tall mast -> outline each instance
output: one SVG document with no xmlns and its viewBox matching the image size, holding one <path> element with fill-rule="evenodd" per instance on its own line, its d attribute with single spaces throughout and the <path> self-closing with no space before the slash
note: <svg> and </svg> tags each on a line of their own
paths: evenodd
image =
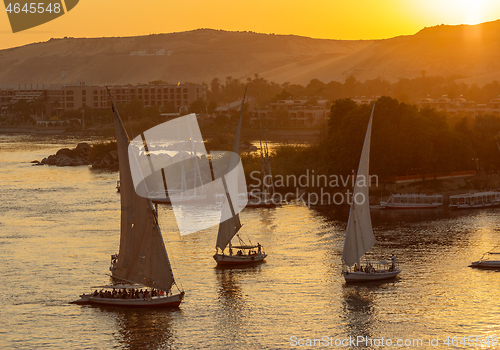
<svg viewBox="0 0 500 350">
<path fill-rule="evenodd" d="M 238 232 L 242 226 L 240 222 L 239 215 L 235 210 L 233 201 L 231 199 L 228 187 L 223 175 L 221 178 L 228 201 L 229 208 L 231 212 L 231 218 L 219 224 L 218 236 L 216 246 L 223 251 L 227 245 Z M 228 169 L 229 171 L 237 167 L 240 160 L 239 153 L 239 146 L 241 130 L 243 111 L 244 103 L 247 89 L 246 87 L 242 102 L 234 140 L 232 152 Z"/>
<path fill-rule="evenodd" d="M 261 159 L 262 177 L 263 181 L 262 188 L 263 193 L 267 193 L 267 187 L 265 182 L 266 178 L 266 164 L 263 146 L 263 128 L 261 116 L 261 110 L 260 101 L 258 93 L 257 92 L 258 104 L 259 108 L 258 109 L 259 131 L 260 154 Z"/>
</svg>

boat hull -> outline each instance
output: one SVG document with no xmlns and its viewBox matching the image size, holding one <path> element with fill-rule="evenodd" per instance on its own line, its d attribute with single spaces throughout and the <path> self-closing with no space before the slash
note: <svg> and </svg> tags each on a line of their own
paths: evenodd
<svg viewBox="0 0 500 350">
<path fill-rule="evenodd" d="M 271 202 L 256 202 L 254 203 L 248 202 L 244 208 L 275 208 L 279 206 L 279 203 Z"/>
<path fill-rule="evenodd" d="M 495 202 L 495 203 L 474 204 L 473 205 L 469 204 L 449 205 L 450 208 L 455 209 L 472 209 L 483 208 L 496 207 L 500 205 L 500 203 Z"/>
<path fill-rule="evenodd" d="M 152 198 L 153 205 L 154 204 L 158 204 L 171 205 L 171 201 L 168 197 L 166 198 Z"/>
<path fill-rule="evenodd" d="M 369 207 L 370 209 L 381 210 L 385 209 L 387 207 L 384 205 L 370 205 Z"/>
<path fill-rule="evenodd" d="M 71 303 L 82 305 L 114 306 L 119 307 L 139 307 L 144 308 L 155 307 L 159 308 L 163 307 L 167 307 L 173 308 L 178 307 L 181 303 L 183 299 L 185 293 L 181 291 L 181 293 L 169 296 L 165 296 L 155 297 L 144 299 L 120 299 L 108 298 L 94 297 L 90 295 L 85 294 L 81 295 L 79 300 L 73 302 Z"/>
<path fill-rule="evenodd" d="M 468 266 L 470 267 L 486 269 L 500 269 L 500 261 L 496 260 L 498 261 L 490 260 L 492 261 L 479 261 L 473 262 Z"/>
<path fill-rule="evenodd" d="M 393 206 L 389 205 L 385 206 L 385 209 L 393 210 L 412 209 L 434 209 L 441 205 L 441 204 L 427 204 L 425 205 L 409 205 Z"/>
<path fill-rule="evenodd" d="M 234 255 L 230 256 L 230 255 L 215 254 L 213 257 L 217 264 L 223 266 L 235 266 L 248 264 L 259 263 L 263 261 L 267 256 L 267 254 L 261 253 L 260 254 L 250 255 L 251 256 L 245 255 L 240 256 Z"/>
<path fill-rule="evenodd" d="M 400 270 L 396 270 L 392 271 L 389 271 L 369 273 L 359 271 L 355 272 L 349 272 L 343 271 L 342 273 L 346 282 L 346 283 L 355 282 L 362 282 L 377 281 L 394 278 L 402 271 Z"/>
</svg>

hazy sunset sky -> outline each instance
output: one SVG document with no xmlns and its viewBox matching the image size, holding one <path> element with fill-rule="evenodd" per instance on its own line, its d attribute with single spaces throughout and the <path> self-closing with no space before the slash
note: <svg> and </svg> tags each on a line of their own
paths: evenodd
<svg viewBox="0 0 500 350">
<path fill-rule="evenodd" d="M 80 0 L 79 4 L 65 15 L 43 25 L 21 32 L 12 34 L 5 10 L 0 16 L 0 48 L 8 48 L 65 36 L 76 37 L 129 36 L 185 31 L 200 28 L 209 28 L 236 31 L 253 31 L 262 33 L 291 34 L 318 38 L 341 39 L 378 39 L 417 33 L 421 28 L 443 24 L 473 24 L 500 19 L 500 1 L 494 0 L 314 0 L 307 1 L 289 0 L 255 0 L 246 2 L 223 0 L 210 1 L 194 0 L 175 1 L 155 0 L 134 1 L 126 0 Z"/>
</svg>

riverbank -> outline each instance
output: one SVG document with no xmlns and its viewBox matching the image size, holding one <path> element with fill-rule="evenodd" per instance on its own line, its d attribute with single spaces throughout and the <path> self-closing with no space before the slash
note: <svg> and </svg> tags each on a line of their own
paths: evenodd
<svg viewBox="0 0 500 350">
<path fill-rule="evenodd" d="M 48 135 L 62 135 L 87 136 L 101 136 L 104 138 L 114 137 L 114 126 L 111 124 L 104 124 L 98 127 L 93 127 L 89 128 L 84 131 L 66 128 L 66 127 L 59 128 L 55 127 L 51 128 L 40 128 L 33 126 L 0 126 L 0 134 L 9 134 Z M 321 135 L 321 130 L 309 128 L 304 129 L 296 128 L 289 128 L 285 129 L 269 129 L 266 134 L 268 142 L 275 142 L 286 143 L 290 142 L 311 143 L 319 139 Z M 204 127 L 203 124 L 200 128 L 203 138 L 212 138 L 224 133 L 229 133 L 224 130 L 219 130 L 213 127 Z M 247 128 L 242 130 L 242 139 L 249 140 L 257 140 L 261 137 L 258 129 Z M 141 129 L 133 125 L 132 127 L 126 123 L 127 130 L 134 131 L 138 131 Z"/>
<path fill-rule="evenodd" d="M 469 176 L 432 180 L 418 181 L 406 183 L 378 183 L 378 185 L 373 184 L 370 188 L 370 205 L 378 205 L 383 200 L 387 200 L 391 194 L 408 194 L 443 195 L 443 203 L 446 208 L 448 206 L 450 196 L 454 195 L 490 191 L 500 191 L 500 175 L 495 174 L 487 175 Z M 347 188 L 342 185 L 336 188 L 318 187 L 300 187 L 298 190 L 294 187 L 276 189 L 281 193 L 281 196 L 290 196 L 299 198 L 309 206 L 348 206 L 352 199 L 353 188 L 348 177 Z"/>
<path fill-rule="evenodd" d="M 42 128 L 26 126 L 14 126 L 10 127 L 4 126 L 0 126 L 0 134 L 26 134 L 49 135 L 60 135 L 66 133 L 66 127 L 60 128 Z"/>
<path fill-rule="evenodd" d="M 379 192 L 377 198 L 380 202 L 380 197 L 387 199 L 391 193 L 439 194 L 443 195 L 444 205 L 449 205 L 449 196 L 453 195 L 494 190 L 500 190 L 500 175 L 496 174 L 480 174 L 482 175 L 471 176 L 432 180 L 421 181 L 405 183 L 393 183 L 385 184 L 385 189 L 383 184 L 379 184 Z M 374 195 L 374 190 L 370 192 Z"/>
</svg>

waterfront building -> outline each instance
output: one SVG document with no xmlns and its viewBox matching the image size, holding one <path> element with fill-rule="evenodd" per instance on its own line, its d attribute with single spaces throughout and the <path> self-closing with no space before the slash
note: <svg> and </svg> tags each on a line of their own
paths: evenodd
<svg viewBox="0 0 500 350">
<path fill-rule="evenodd" d="M 429 97 L 419 100 L 418 105 L 419 109 L 427 107 L 435 108 L 436 110 L 445 112 L 451 115 L 468 116 L 474 116 L 485 115 L 487 114 L 500 116 L 500 97 L 496 98 L 490 100 L 490 103 L 482 104 L 475 103 L 474 101 L 468 101 L 464 98 L 462 96 L 454 99 L 450 99 L 445 95 L 435 100 Z"/>
<path fill-rule="evenodd" d="M 31 102 L 44 99 L 47 104 L 47 111 L 56 109 L 59 113 L 70 110 L 79 110 L 86 107 L 94 109 L 111 109 L 111 103 L 105 86 L 90 85 L 81 82 L 76 84 L 55 86 L 23 85 L 19 85 L 18 89 L 0 89 L 0 108 L 5 109 L 9 103 L 13 104 L 22 99 Z M 206 86 L 201 84 L 173 84 L 151 85 L 146 84 L 134 85 L 115 85 L 107 86 L 117 103 L 127 103 L 135 100 L 140 102 L 143 106 L 158 106 L 158 108 L 167 107 L 177 111 L 180 107 L 188 106 L 198 99 L 206 99 Z"/>
<path fill-rule="evenodd" d="M 288 125 L 293 126 L 316 126 L 327 120 L 330 112 L 330 107 L 328 101 L 323 99 L 305 99 L 295 100 L 290 99 L 286 100 L 281 100 L 271 103 L 267 108 L 260 110 L 253 110 L 250 122 L 254 125 L 258 125 L 259 121 L 258 117 L 260 116 L 266 120 L 267 125 L 279 125 L 284 126 Z"/>
</svg>

